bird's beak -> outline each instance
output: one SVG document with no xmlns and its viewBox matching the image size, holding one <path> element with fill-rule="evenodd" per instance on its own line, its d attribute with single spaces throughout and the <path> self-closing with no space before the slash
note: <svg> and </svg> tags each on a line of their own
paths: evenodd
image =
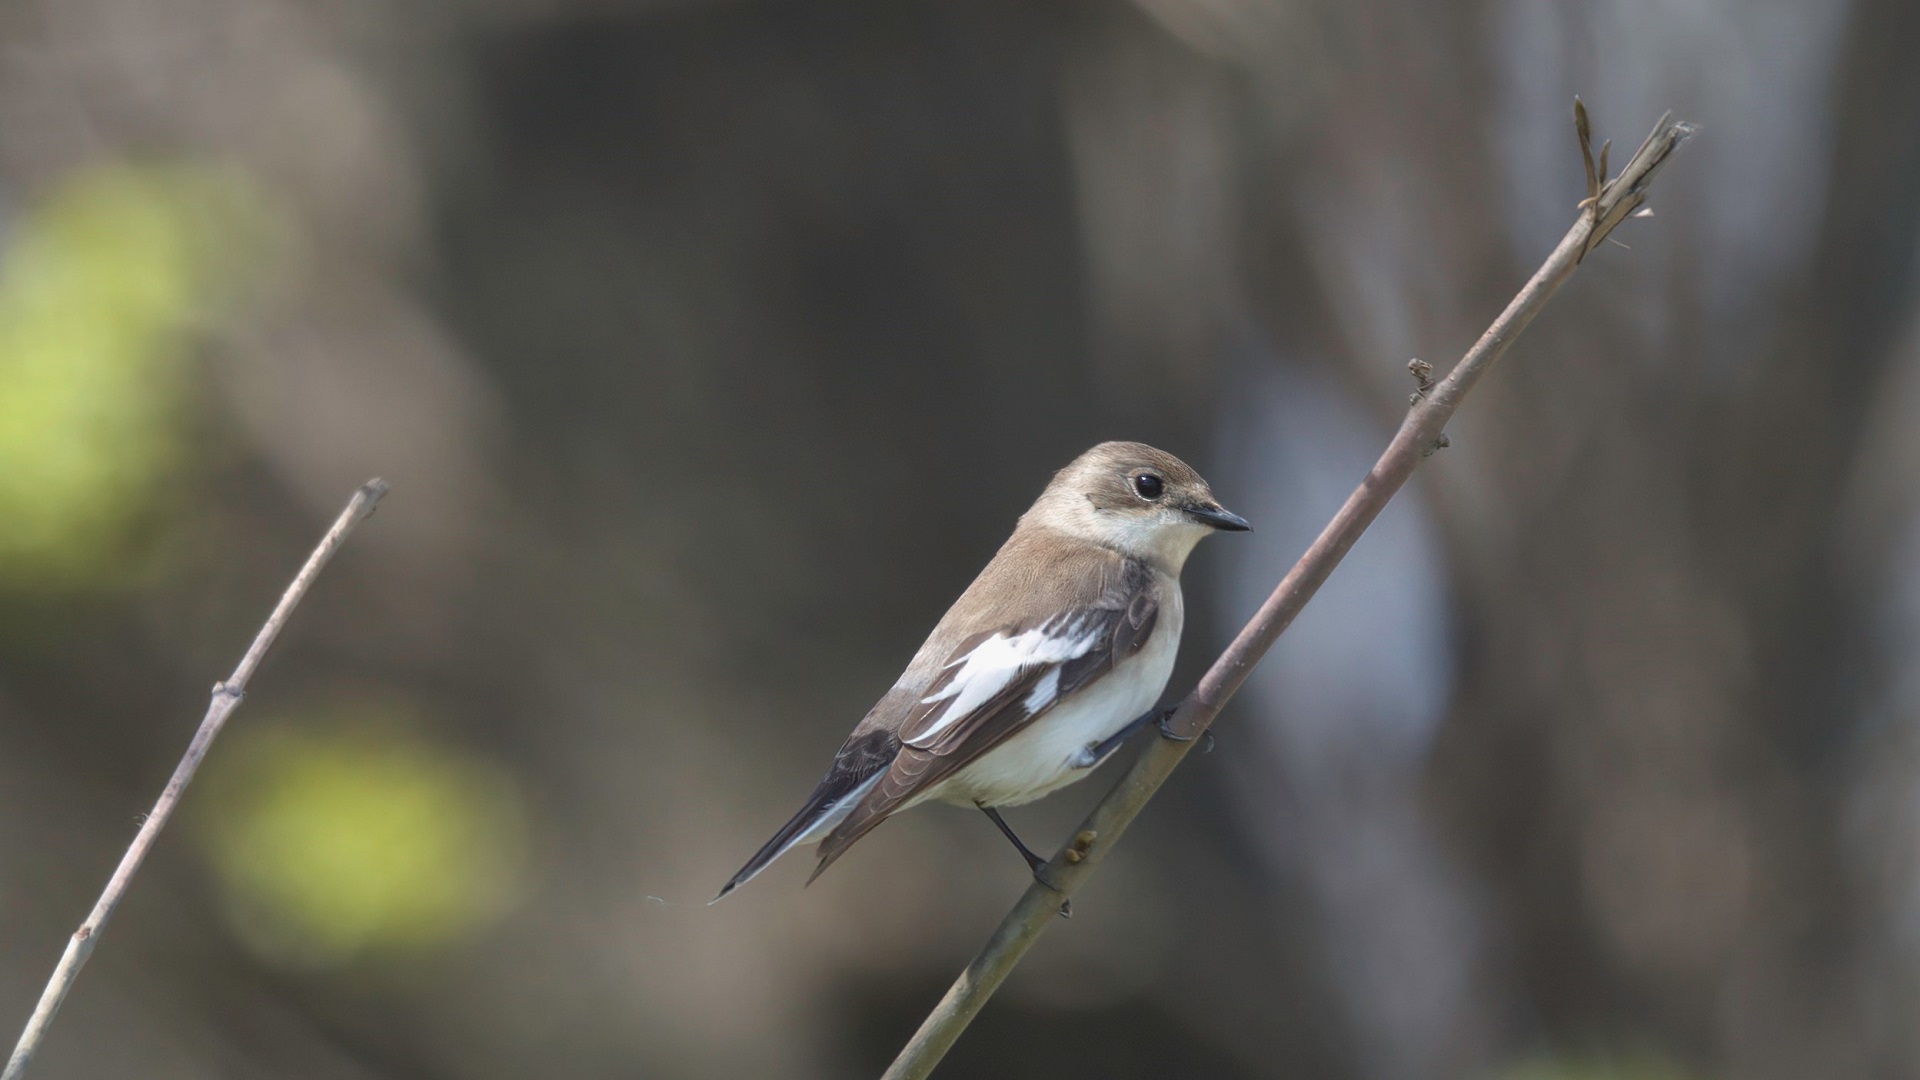
<svg viewBox="0 0 1920 1080">
<path fill-rule="evenodd" d="M 1225 509 L 1217 504 L 1201 503 L 1185 508 L 1188 515 L 1197 521 L 1218 530 L 1231 531 L 1251 531 L 1251 526 L 1244 518 Z"/>
</svg>

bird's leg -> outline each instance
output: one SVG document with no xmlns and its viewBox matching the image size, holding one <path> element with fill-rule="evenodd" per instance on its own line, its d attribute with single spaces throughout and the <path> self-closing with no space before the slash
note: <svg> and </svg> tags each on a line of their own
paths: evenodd
<svg viewBox="0 0 1920 1080">
<path fill-rule="evenodd" d="M 1140 729 L 1150 723 L 1164 725 L 1165 720 L 1174 710 L 1170 708 L 1151 710 L 1129 722 L 1117 732 L 1100 742 L 1088 744 L 1075 753 L 1069 762 L 1071 768 L 1093 768 L 1102 762 Z"/>
<path fill-rule="evenodd" d="M 1181 736 L 1172 732 L 1167 723 L 1177 710 L 1175 706 L 1152 710 L 1133 720 L 1107 739 L 1086 745 L 1072 756 L 1068 765 L 1073 768 L 1093 768 L 1101 763 L 1142 727 L 1153 724 L 1164 737 L 1176 741 L 1191 741 L 1193 736 Z M 1203 733 L 1205 741 L 1201 752 L 1210 752 L 1213 748 L 1215 740 L 1210 730 Z"/>
<path fill-rule="evenodd" d="M 996 809 L 980 805 L 982 810 L 1010 842 L 1014 845 L 1036 876 L 1046 867 L 1046 860 L 1030 850 L 1013 831 Z"/>
<path fill-rule="evenodd" d="M 1057 892 L 1061 891 L 1043 876 L 1047 861 L 1030 850 L 1013 831 L 996 809 L 980 804 L 976 804 L 1016 848 L 1027 863 L 1036 880 L 1044 886 Z M 1063 900 L 1060 909 L 1061 917 L 1071 917 L 1071 900 Z"/>
</svg>

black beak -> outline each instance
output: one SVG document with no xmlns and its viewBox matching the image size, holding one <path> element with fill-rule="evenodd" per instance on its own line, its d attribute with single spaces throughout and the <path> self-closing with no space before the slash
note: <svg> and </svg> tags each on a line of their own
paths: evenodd
<svg viewBox="0 0 1920 1080">
<path fill-rule="evenodd" d="M 1251 531 L 1251 526 L 1245 519 L 1215 504 L 1198 504 L 1185 508 L 1185 512 L 1196 521 L 1218 530 L 1229 531 Z"/>
</svg>

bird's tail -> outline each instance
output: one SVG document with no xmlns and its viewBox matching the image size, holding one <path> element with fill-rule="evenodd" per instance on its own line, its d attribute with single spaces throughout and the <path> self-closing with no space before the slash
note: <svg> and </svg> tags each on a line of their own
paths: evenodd
<svg viewBox="0 0 1920 1080">
<path fill-rule="evenodd" d="M 799 811 L 774 834 L 722 888 L 710 903 L 716 903 L 750 880 L 795 846 L 818 839 L 839 824 L 885 772 L 883 768 L 864 778 L 854 778 L 829 772 Z"/>
<path fill-rule="evenodd" d="M 894 790 L 895 785 L 888 785 L 875 797 L 865 797 L 875 783 L 862 785 L 860 796 L 846 802 L 845 809 L 836 814 L 831 825 L 822 827 L 818 861 L 807 881 L 809 885 L 853 845 L 894 813 L 902 809 L 910 797 Z M 918 759 L 915 764 L 926 761 L 930 756 L 912 748 L 905 748 L 900 752 L 907 759 Z M 883 772 L 875 781 L 888 774 Z"/>
</svg>

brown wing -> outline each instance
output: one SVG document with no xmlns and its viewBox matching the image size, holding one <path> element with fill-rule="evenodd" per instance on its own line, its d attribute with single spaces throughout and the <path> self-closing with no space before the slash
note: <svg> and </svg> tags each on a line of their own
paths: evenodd
<svg viewBox="0 0 1920 1080">
<path fill-rule="evenodd" d="M 820 860 L 814 878 L 860 838 L 895 811 L 977 759 L 1050 710 L 1056 702 L 1092 683 L 1144 646 L 1157 622 L 1158 605 L 1149 589 L 1135 591 L 1124 608 L 1095 607 L 1056 616 L 1037 628 L 1008 627 L 971 636 L 957 647 L 926 694 L 910 713 L 900 731 L 902 746 L 885 775 L 820 846 Z M 1069 657 L 1020 665 L 1001 687 L 975 704 L 956 681 L 967 678 L 968 662 L 985 648 L 1038 633 L 1043 640 L 1091 640 L 1090 647 Z M 959 715 L 950 715 L 955 705 L 964 707 Z M 1030 650 L 1045 655 L 1043 647 Z"/>
</svg>

